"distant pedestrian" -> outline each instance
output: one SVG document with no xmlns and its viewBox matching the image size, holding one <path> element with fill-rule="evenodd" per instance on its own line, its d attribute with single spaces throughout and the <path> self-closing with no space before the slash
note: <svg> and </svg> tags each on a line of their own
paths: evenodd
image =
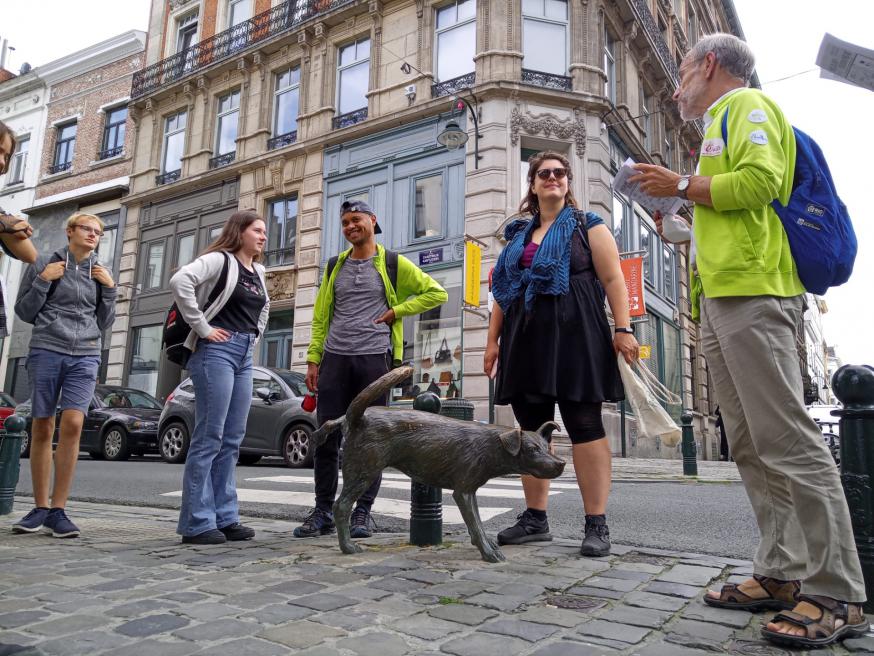
<svg viewBox="0 0 874 656">
<path fill-rule="evenodd" d="M 720 439 L 720 444 L 719 448 L 721 461 L 730 461 L 730 453 L 724 422 L 719 406 L 717 406 L 714 412 L 716 419 L 715 425 L 719 433 Z"/>
<path fill-rule="evenodd" d="M 14 310 L 22 320 L 33 325 L 27 364 L 31 395 L 32 415 L 30 461 L 35 507 L 12 528 L 15 533 L 33 533 L 42 528 L 59 538 L 79 537 L 80 530 L 67 516 L 65 510 L 78 458 L 81 433 L 98 378 L 103 331 L 114 321 L 117 289 L 108 269 L 100 265 L 95 252 L 105 225 L 98 216 L 76 212 L 66 222 L 67 246 L 48 256 L 42 255 L 25 271 Z M 55 416 L 60 411 L 57 449 L 54 455 L 54 483 L 50 493 L 52 466 L 52 441 L 55 430 Z"/>
<path fill-rule="evenodd" d="M 181 268 L 170 280 L 170 287 L 181 314 L 192 329 L 186 344 L 193 351 L 188 366 L 195 392 L 195 424 L 184 468 L 182 499 L 177 530 L 184 544 L 212 544 L 251 539 L 255 534 L 253 529 L 240 524 L 235 472 L 240 446 L 245 434 L 252 395 L 252 364 L 254 348 L 267 323 L 269 305 L 263 267 L 260 263 L 267 237 L 265 222 L 255 211 L 243 210 L 233 214 L 225 224 L 218 238 L 197 259 Z M 208 299 L 223 278 L 224 284 L 208 307 Z"/>
<path fill-rule="evenodd" d="M 754 576 L 738 585 L 725 584 L 720 592 L 708 592 L 704 601 L 714 607 L 744 609 L 794 609 L 777 615 L 761 632 L 770 641 L 801 648 L 824 645 L 868 631 L 861 606 L 866 595 L 847 504 L 837 469 L 820 431 L 805 409 L 796 340 L 805 290 L 799 278 L 784 229 L 771 203 L 776 199 L 785 205 L 792 191 L 796 156 L 795 132 L 776 103 L 759 90 L 746 88 L 754 69 L 754 57 L 748 45 L 733 35 L 716 33 L 703 37 L 686 55 L 680 68 L 680 85 L 674 95 L 684 121 L 703 119 L 705 132 L 698 173 L 684 177 L 659 166 L 639 164 L 636 179 L 652 196 L 680 196 L 695 203 L 690 269 L 693 318 L 701 321 L 702 344 L 723 418 L 731 451 L 740 471 L 760 529 L 761 541 L 754 563 Z"/>
<path fill-rule="evenodd" d="M 497 362 L 496 404 L 510 404 L 521 429 L 534 431 L 554 418 L 556 402 L 572 444 L 573 461 L 585 511 L 585 534 L 580 551 L 585 556 L 607 556 L 611 548 L 605 510 L 611 485 L 611 450 L 602 421 L 602 403 L 623 400 L 624 393 L 617 365 L 617 352 L 630 362 L 638 357 L 639 348 L 630 322 L 628 296 L 614 236 L 597 214 L 580 211 L 569 187 L 573 176 L 566 156 L 552 152 L 541 152 L 530 158 L 526 193 L 519 211 L 532 217 L 511 222 L 504 233 L 508 243 L 500 255 L 491 281 L 495 303 L 491 316 L 484 360 L 485 373 L 490 376 Z M 521 476 L 527 507 L 514 525 L 498 533 L 498 544 L 512 544 L 551 539 L 546 513 L 550 481 L 525 475 Z M 615 319 L 612 335 L 604 307 L 605 294 Z"/>
</svg>

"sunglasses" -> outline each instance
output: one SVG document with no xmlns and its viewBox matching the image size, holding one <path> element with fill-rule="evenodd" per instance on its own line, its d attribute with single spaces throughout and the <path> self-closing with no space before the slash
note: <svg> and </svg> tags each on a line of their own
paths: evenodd
<svg viewBox="0 0 874 656">
<path fill-rule="evenodd" d="M 556 180 L 561 180 L 565 178 L 568 174 L 568 170 L 565 168 L 554 168 L 552 169 L 546 168 L 537 171 L 536 176 L 542 180 L 548 180 L 553 174 Z"/>
</svg>

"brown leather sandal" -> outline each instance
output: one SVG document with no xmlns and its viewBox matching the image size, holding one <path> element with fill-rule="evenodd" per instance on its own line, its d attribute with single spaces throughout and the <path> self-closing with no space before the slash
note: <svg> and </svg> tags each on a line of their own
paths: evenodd
<svg viewBox="0 0 874 656">
<path fill-rule="evenodd" d="M 862 636 L 868 631 L 869 625 L 860 604 L 848 604 L 824 596 L 800 595 L 798 600 L 807 602 L 818 608 L 821 612 L 820 618 L 814 619 L 793 611 L 780 612 L 770 622 L 786 622 L 802 628 L 806 631 L 806 636 L 792 635 L 770 630 L 765 627 L 761 629 L 762 636 L 768 640 L 779 645 L 800 648 L 825 646 L 847 638 Z M 844 621 L 840 627 L 835 626 L 838 620 Z"/>
<path fill-rule="evenodd" d="M 713 598 L 705 594 L 703 601 L 710 606 L 726 609 L 754 611 L 771 610 L 785 610 L 792 609 L 797 603 L 800 587 L 800 581 L 796 580 L 786 581 L 760 575 L 755 574 L 751 576 L 769 596 L 761 598 L 753 598 L 740 590 L 738 584 L 724 584 L 721 590 L 719 598 Z"/>
</svg>

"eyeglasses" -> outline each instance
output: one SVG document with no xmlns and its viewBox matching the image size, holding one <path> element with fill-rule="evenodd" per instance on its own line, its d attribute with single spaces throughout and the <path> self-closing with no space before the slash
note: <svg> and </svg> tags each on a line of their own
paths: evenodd
<svg viewBox="0 0 874 656">
<path fill-rule="evenodd" d="M 96 228 L 89 226 L 81 224 L 76 224 L 72 227 L 78 228 L 87 234 L 91 234 L 99 237 L 103 236 L 103 232 L 100 228 Z"/>
<path fill-rule="evenodd" d="M 568 174 L 568 170 L 565 168 L 552 168 L 554 169 L 545 168 L 537 171 L 536 176 L 542 180 L 548 180 L 551 175 L 555 175 L 554 176 L 556 180 L 561 180 L 565 178 Z"/>
</svg>

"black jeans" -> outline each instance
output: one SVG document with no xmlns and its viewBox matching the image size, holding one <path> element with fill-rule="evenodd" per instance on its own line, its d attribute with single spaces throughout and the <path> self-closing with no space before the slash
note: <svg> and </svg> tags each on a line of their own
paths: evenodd
<svg viewBox="0 0 874 656">
<path fill-rule="evenodd" d="M 344 415 L 351 401 L 366 387 L 391 369 L 391 357 L 390 353 L 373 355 L 341 355 L 325 351 L 319 368 L 317 418 L 319 425 Z M 316 507 L 327 512 L 331 512 L 337 491 L 339 470 L 339 451 L 342 439 L 342 433 L 336 429 L 314 453 L 314 471 L 316 498 Z M 357 505 L 370 510 L 381 485 L 380 474 L 358 500 Z M 374 401 L 371 405 L 386 405 L 386 397 Z"/>
</svg>

